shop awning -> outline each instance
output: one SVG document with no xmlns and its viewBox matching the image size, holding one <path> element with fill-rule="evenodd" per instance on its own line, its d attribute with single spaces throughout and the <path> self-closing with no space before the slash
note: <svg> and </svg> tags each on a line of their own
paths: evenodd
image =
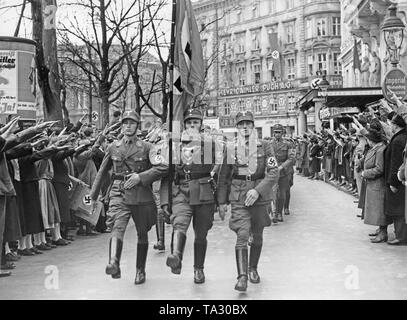
<svg viewBox="0 0 407 320">
<path fill-rule="evenodd" d="M 365 105 L 370 103 L 375 102 L 383 98 L 382 88 L 352 88 L 332 89 L 328 89 L 327 103 L 326 106 L 329 107 L 341 108 L 342 107 L 358 107 L 363 109 Z M 297 103 L 298 107 L 303 110 L 306 110 L 315 105 L 315 99 L 323 99 L 322 92 L 317 89 L 312 89 L 305 94 Z"/>
</svg>

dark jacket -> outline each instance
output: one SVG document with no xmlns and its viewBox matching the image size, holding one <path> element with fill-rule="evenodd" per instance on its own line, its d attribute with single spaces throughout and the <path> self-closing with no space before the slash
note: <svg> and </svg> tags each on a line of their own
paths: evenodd
<svg viewBox="0 0 407 320">
<path fill-rule="evenodd" d="M 391 216 L 400 216 L 404 215 L 405 209 L 405 188 L 402 183 L 398 180 L 397 175 L 399 169 L 403 162 L 403 153 L 407 140 L 407 132 L 404 128 L 393 136 L 385 150 L 384 159 L 384 171 L 386 187 L 385 194 L 385 214 Z M 396 193 L 391 192 L 390 185 L 398 189 Z"/>
</svg>

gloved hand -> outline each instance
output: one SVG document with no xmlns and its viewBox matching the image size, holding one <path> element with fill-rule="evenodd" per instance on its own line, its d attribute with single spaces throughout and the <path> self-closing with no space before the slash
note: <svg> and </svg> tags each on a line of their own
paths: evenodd
<svg viewBox="0 0 407 320">
<path fill-rule="evenodd" d="M 171 214 L 168 210 L 168 205 L 163 205 L 161 210 L 160 213 L 163 217 L 166 223 L 168 224 L 172 223 L 170 221 Z"/>
</svg>

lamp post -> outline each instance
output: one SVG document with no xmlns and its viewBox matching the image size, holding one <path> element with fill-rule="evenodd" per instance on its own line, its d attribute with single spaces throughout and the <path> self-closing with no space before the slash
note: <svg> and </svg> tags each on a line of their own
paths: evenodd
<svg viewBox="0 0 407 320">
<path fill-rule="evenodd" d="M 396 68 L 400 60 L 400 50 L 403 42 L 405 26 L 401 19 L 397 17 L 397 8 L 396 4 L 392 4 L 388 9 L 390 15 L 385 19 L 381 28 L 383 32 L 388 54 L 390 58 L 390 63 Z"/>
<path fill-rule="evenodd" d="M 321 91 L 321 94 L 324 99 L 324 102 L 326 106 L 328 95 L 328 89 L 330 85 L 329 81 L 326 78 L 326 72 L 324 72 L 322 80 L 318 83 L 318 86 Z"/>
</svg>

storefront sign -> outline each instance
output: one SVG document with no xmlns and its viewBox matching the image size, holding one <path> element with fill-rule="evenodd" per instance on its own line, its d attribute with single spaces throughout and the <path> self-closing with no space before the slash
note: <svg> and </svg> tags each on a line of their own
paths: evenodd
<svg viewBox="0 0 407 320">
<path fill-rule="evenodd" d="M 33 91 L 35 80 L 35 69 L 33 64 L 35 52 L 35 43 L 31 40 L 16 38 L 14 40 L 10 38 L 0 37 L 0 115 L 11 114 L 18 114 L 26 119 L 36 119 L 35 97 Z"/>
<path fill-rule="evenodd" d="M 348 114 L 352 114 L 359 113 L 360 112 L 359 108 L 355 107 L 345 107 L 343 108 L 330 108 L 330 117 L 334 117 L 340 115 Z"/>
<path fill-rule="evenodd" d="M 407 76 L 405 72 L 400 69 L 396 68 L 389 71 L 385 76 L 382 87 L 384 98 L 389 102 L 394 104 L 396 102 L 390 98 L 392 96 L 392 92 L 395 93 L 398 98 L 402 101 L 407 98 Z"/>
<path fill-rule="evenodd" d="M 226 96 L 246 94 L 255 93 L 269 92 L 273 91 L 284 90 L 294 89 L 295 87 L 293 82 L 289 81 L 284 81 L 286 82 L 273 82 L 262 84 L 250 85 L 241 87 L 233 88 L 228 88 L 220 89 L 220 96 Z"/>
<path fill-rule="evenodd" d="M 231 128 L 235 127 L 235 118 L 233 117 L 220 117 L 219 120 L 220 128 Z"/>
</svg>

